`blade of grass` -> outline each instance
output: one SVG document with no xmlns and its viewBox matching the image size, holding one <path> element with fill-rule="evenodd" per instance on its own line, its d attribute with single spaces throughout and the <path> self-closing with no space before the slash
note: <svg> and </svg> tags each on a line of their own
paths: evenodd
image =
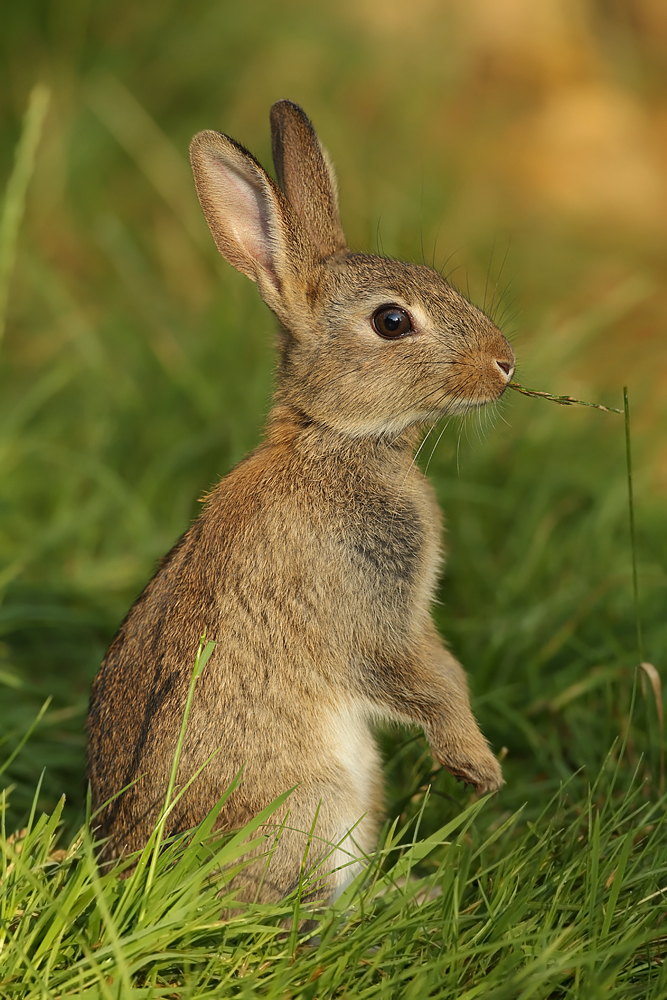
<svg viewBox="0 0 667 1000">
<path fill-rule="evenodd" d="M 633 833 L 629 832 L 625 836 L 617 865 L 611 877 L 610 892 L 605 910 L 605 914 L 601 934 L 601 938 L 606 938 L 609 934 L 618 899 L 619 894 L 622 887 L 625 871 L 632 846 Z"/>
<path fill-rule="evenodd" d="M 192 705 L 196 684 L 215 647 L 215 642 L 206 642 L 206 631 L 200 640 L 191 679 L 179 734 L 174 755 L 163 811 L 156 828 L 156 833 L 151 861 L 144 893 L 144 900 L 139 917 L 139 925 L 145 919 L 151 887 L 154 879 L 159 851 L 163 840 L 166 822 L 170 809 L 171 802 L 176 780 L 176 776 L 186 732 L 187 724 Z"/>
<path fill-rule="evenodd" d="M 643 660 L 640 664 L 640 669 L 649 680 L 653 693 L 658 721 L 658 726 L 660 749 L 660 783 L 659 785 L 660 793 L 664 795 L 665 779 L 665 765 L 664 734 L 664 711 L 660 676 L 654 665 Z"/>
<path fill-rule="evenodd" d="M 307 862 L 310 851 L 321 806 L 321 800 L 317 806 L 312 824 L 309 833 L 299 875 L 299 882 L 294 904 L 291 929 L 288 948 L 292 955 L 295 955 L 297 947 L 299 928 L 299 922 L 301 907 L 301 903 L 304 887 L 304 882 L 307 872 Z"/>
<path fill-rule="evenodd" d="M 127 962 L 124 953 L 122 940 L 115 923 L 107 900 L 102 881 L 99 876 L 90 841 L 86 838 L 84 845 L 86 853 L 86 860 L 89 866 L 91 882 L 95 893 L 96 904 L 101 914 L 105 928 L 115 959 L 121 984 L 126 996 L 130 996 L 132 992 L 132 986 Z M 104 989 L 105 983 L 105 976 L 98 984 Z"/>
<path fill-rule="evenodd" d="M 634 607 L 638 650 L 640 663 L 645 660 L 639 606 L 635 527 L 633 489 L 631 447 L 630 418 L 627 385 L 623 390 L 625 425 L 626 459 L 627 470 L 628 504 L 630 532 Z"/>
<path fill-rule="evenodd" d="M 36 152 L 42 132 L 42 127 L 50 99 L 50 91 L 44 85 L 36 85 L 31 92 L 19 142 L 16 149 L 14 166 L 8 181 L 0 224 L 0 345 L 4 336 L 10 279 L 15 258 L 18 235 L 24 214 L 27 189 L 33 172 Z"/>
<path fill-rule="evenodd" d="M 608 407 L 602 404 L 579 400 L 567 395 L 554 395 L 548 392 L 528 389 L 515 382 L 509 382 L 508 387 L 524 395 L 539 398 L 544 398 L 554 402 L 560 405 L 581 405 L 591 407 L 606 412 L 622 414 L 623 410 L 612 407 Z"/>
<path fill-rule="evenodd" d="M 51 702 L 51 696 L 45 701 L 34 720 L 30 725 L 14 750 L 0 767 L 0 776 L 7 769 L 18 755 L 29 739 L 43 717 Z"/>
</svg>

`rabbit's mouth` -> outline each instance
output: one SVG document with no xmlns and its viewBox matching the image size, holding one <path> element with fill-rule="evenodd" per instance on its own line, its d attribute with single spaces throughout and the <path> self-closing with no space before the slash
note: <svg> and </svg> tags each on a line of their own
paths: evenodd
<svg viewBox="0 0 667 1000">
<path fill-rule="evenodd" d="M 433 394 L 428 402 L 433 404 L 429 414 L 431 420 L 436 413 L 438 418 L 448 415 L 463 415 L 473 410 L 479 409 L 498 400 L 509 384 L 515 371 L 515 356 L 509 344 L 503 337 L 501 342 L 490 352 L 470 354 L 449 364 L 446 380 L 440 387 L 440 391 Z"/>
</svg>

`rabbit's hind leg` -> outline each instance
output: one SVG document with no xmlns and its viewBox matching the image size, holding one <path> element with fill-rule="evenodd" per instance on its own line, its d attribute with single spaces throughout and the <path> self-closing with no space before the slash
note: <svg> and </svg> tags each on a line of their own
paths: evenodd
<svg viewBox="0 0 667 1000">
<path fill-rule="evenodd" d="M 301 901 L 310 904 L 333 902 L 362 869 L 375 844 L 377 825 L 375 810 L 367 810 L 356 816 L 350 807 L 349 790 L 338 787 L 324 787 L 319 783 L 314 787 L 300 786 L 292 792 L 285 806 L 261 831 L 267 836 L 264 845 L 252 852 L 257 856 L 225 886 L 225 893 L 233 891 L 235 904 L 279 902 L 301 888 Z M 223 912 L 223 920 L 238 911 L 238 905 Z M 341 808 L 342 803 L 349 808 L 345 817 Z"/>
</svg>

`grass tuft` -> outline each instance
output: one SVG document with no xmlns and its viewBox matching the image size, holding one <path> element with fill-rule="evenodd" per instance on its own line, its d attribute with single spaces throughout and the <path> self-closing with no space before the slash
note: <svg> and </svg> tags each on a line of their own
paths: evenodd
<svg viewBox="0 0 667 1000">
<path fill-rule="evenodd" d="M 116 872 L 99 875 L 87 827 L 80 829 L 64 850 L 56 847 L 62 804 L 49 816 L 34 817 L 18 837 L 1 834 L 0 973 L 1 995 L 26 1000 L 75 994 L 132 997 L 179 997 L 196 996 L 321 997 L 406 995 L 457 998 L 468 995 L 501 998 L 600 996 L 626 998 L 665 995 L 665 935 L 659 919 L 667 863 L 665 799 L 646 801 L 639 779 L 620 796 L 605 799 L 609 778 L 606 768 L 583 796 L 564 786 L 532 822 L 518 810 L 493 823 L 488 800 L 474 801 L 427 837 L 418 832 L 431 797 L 422 795 L 418 814 L 404 828 L 392 823 L 377 854 L 332 907 L 305 911 L 297 894 L 278 905 L 249 905 L 227 921 L 219 921 L 231 861 L 252 828 L 222 839 L 211 830 L 217 810 L 189 836 L 167 846 L 161 854 L 152 887 L 150 907 L 142 913 L 144 881 L 119 880 Z M 314 923 L 307 933 L 284 934 L 285 921 L 296 927 L 305 914 Z"/>
</svg>

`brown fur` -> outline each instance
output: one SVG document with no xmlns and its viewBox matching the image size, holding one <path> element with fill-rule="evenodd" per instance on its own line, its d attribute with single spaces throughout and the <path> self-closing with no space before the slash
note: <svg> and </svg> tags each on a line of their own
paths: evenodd
<svg viewBox="0 0 667 1000">
<path fill-rule="evenodd" d="M 440 567 L 440 515 L 432 490 L 412 459 L 423 426 L 450 412 L 462 412 L 498 398 L 512 375 L 515 355 L 494 324 L 426 267 L 350 252 L 344 245 L 333 176 L 310 123 L 299 107 L 283 100 L 272 108 L 273 149 L 281 190 L 244 148 L 220 133 L 202 132 L 192 141 L 191 154 L 199 198 L 218 247 L 231 263 L 253 279 L 282 324 L 276 395 L 264 442 L 213 489 L 199 518 L 168 556 L 126 617 L 93 684 L 89 719 L 88 774 L 96 809 L 133 780 L 135 784 L 99 813 L 99 833 L 108 839 L 100 855 L 105 862 L 143 847 L 162 807 L 198 643 L 204 629 L 217 646 L 198 682 L 177 778 L 181 786 L 210 755 L 218 751 L 170 815 L 168 833 L 189 829 L 201 821 L 243 766 L 243 780 L 222 809 L 220 828 L 235 829 L 288 788 L 296 787 L 265 833 L 288 817 L 267 873 L 263 859 L 239 876 L 240 898 L 279 899 L 297 885 L 308 834 L 318 813 L 310 859 L 314 863 L 343 841 L 326 870 L 373 851 L 381 805 L 381 768 L 370 725 L 378 718 L 422 725 L 438 762 L 483 792 L 502 785 L 501 771 L 471 713 L 464 671 L 444 646 L 431 621 L 430 606 Z M 377 307 L 399 305 L 412 316 L 413 332 L 396 340 L 380 338 L 370 321 Z M 350 875 L 340 870 L 324 879 L 323 895 L 337 892 Z"/>
</svg>

